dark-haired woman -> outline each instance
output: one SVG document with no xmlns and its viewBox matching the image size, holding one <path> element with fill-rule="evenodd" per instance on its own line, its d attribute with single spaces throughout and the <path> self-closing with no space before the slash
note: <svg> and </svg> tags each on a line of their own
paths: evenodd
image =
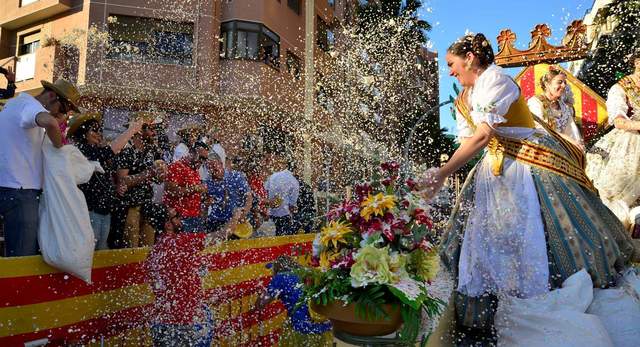
<svg viewBox="0 0 640 347">
<path fill-rule="evenodd" d="M 548 70 L 540 79 L 540 85 L 544 93 L 542 93 L 530 98 L 527 103 L 531 112 L 539 118 L 545 121 L 547 125 L 573 143 L 584 151 L 584 143 L 580 131 L 575 122 L 574 118 L 575 116 L 574 101 L 571 89 L 567 87 L 567 76 L 563 71 L 552 65 L 550 65 Z"/>
<path fill-rule="evenodd" d="M 441 246 L 444 264 L 457 275 L 457 290 L 454 301 L 458 326 L 472 331 L 490 332 L 498 296 L 502 295 L 529 298 L 558 287 L 568 277 L 584 268 L 591 274 L 595 286 L 602 287 L 613 285 L 618 274 L 628 262 L 634 250 L 619 221 L 602 203 L 583 170 L 582 152 L 543 123 L 546 132 L 539 131 L 516 83 L 499 67 L 495 65 L 493 51 L 487 39 L 481 34 L 465 36 L 451 45 L 446 54 L 450 75 L 456 77 L 464 89 L 456 101 L 458 132 L 461 145 L 445 165 L 437 169 L 431 169 L 418 186 L 428 196 L 438 192 L 446 178 L 484 150 L 484 155 L 466 181 Z"/>
<path fill-rule="evenodd" d="M 88 183 L 78 186 L 84 194 L 89 212 L 90 219 L 96 242 L 95 250 L 108 249 L 107 240 L 111 223 L 111 212 L 115 198 L 115 189 L 112 177 L 113 172 L 112 163 L 115 157 L 124 147 L 135 133 L 141 130 L 142 121 L 131 122 L 128 129 L 107 146 L 103 145 L 102 130 L 102 115 L 98 113 L 85 113 L 76 115 L 70 119 L 67 134 L 86 158 L 91 161 L 98 161 L 106 173 L 95 172 Z"/>
<path fill-rule="evenodd" d="M 634 73 L 623 78 L 611 87 L 607 99 L 607 105 L 609 124 L 616 127 L 596 143 L 587 157 L 588 161 L 587 172 L 603 199 L 616 213 L 624 224 L 635 224 L 635 216 L 629 215 L 629 209 L 639 205 L 640 193 L 640 53 L 631 57 L 630 61 L 634 66 Z"/>
</svg>

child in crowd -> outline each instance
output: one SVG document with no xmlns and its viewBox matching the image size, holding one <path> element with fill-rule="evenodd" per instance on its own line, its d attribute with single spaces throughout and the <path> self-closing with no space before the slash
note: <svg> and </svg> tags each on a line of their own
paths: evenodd
<svg viewBox="0 0 640 347">
<path fill-rule="evenodd" d="M 174 209 L 165 207 L 161 205 L 154 205 L 154 211 L 151 212 L 154 229 L 164 231 L 158 236 L 158 241 L 153 247 L 146 264 L 149 276 L 149 282 L 156 298 L 150 312 L 153 346 L 211 346 L 213 324 L 210 311 L 206 305 L 202 286 L 201 275 L 206 265 L 200 253 L 209 241 L 204 233 L 183 232 L 181 217 Z"/>
</svg>

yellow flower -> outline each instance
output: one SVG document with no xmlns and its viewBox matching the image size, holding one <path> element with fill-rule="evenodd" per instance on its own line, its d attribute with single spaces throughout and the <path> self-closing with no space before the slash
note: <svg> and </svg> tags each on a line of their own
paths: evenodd
<svg viewBox="0 0 640 347">
<path fill-rule="evenodd" d="M 326 270 L 330 268 L 331 266 L 331 262 L 335 261 L 340 255 L 340 253 L 339 252 L 331 251 L 323 251 L 320 253 L 319 262 L 320 266 L 322 270 Z"/>
<path fill-rule="evenodd" d="M 385 210 L 395 208 L 396 198 L 394 195 L 384 195 L 383 193 L 379 193 L 373 196 L 370 193 L 368 196 L 361 204 L 362 209 L 360 214 L 366 221 L 370 220 L 372 216 L 383 216 L 385 211 Z"/>
<path fill-rule="evenodd" d="M 412 252 L 413 262 L 417 273 L 420 277 L 426 281 L 430 281 L 434 280 L 439 270 L 440 266 L 439 254 L 438 249 L 434 247 L 428 253 L 421 249 Z"/>
<path fill-rule="evenodd" d="M 337 250 L 339 242 L 348 243 L 344 240 L 344 236 L 352 232 L 352 231 L 348 224 L 338 221 L 331 221 L 328 225 L 324 226 L 321 230 L 320 237 L 320 242 L 324 247 L 328 247 L 331 242 Z"/>
</svg>

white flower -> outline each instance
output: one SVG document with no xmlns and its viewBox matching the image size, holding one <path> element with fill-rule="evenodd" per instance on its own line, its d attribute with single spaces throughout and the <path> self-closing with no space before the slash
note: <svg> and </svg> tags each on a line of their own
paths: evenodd
<svg viewBox="0 0 640 347">
<path fill-rule="evenodd" d="M 402 277 L 399 282 L 389 285 L 395 288 L 402 292 L 408 299 L 413 301 L 417 300 L 420 295 L 426 292 L 426 289 L 423 284 L 409 277 Z"/>
</svg>

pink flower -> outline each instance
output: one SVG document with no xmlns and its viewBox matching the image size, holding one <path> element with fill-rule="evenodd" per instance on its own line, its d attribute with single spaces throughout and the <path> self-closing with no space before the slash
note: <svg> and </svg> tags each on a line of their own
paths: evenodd
<svg viewBox="0 0 640 347">
<path fill-rule="evenodd" d="M 398 162 L 394 161 L 390 161 L 381 164 L 381 169 L 390 173 L 394 173 L 398 171 L 400 167 L 400 165 Z"/>
<path fill-rule="evenodd" d="M 355 193 L 358 198 L 360 201 L 369 195 L 373 190 L 371 186 L 367 183 L 363 183 L 359 184 L 355 184 Z"/>
<path fill-rule="evenodd" d="M 346 254 L 337 261 L 333 263 L 331 267 L 335 269 L 337 268 L 350 269 L 351 267 L 355 262 L 353 258 L 353 251 L 348 251 L 350 252 Z"/>
<path fill-rule="evenodd" d="M 414 212 L 414 218 L 416 222 L 416 224 L 421 225 L 426 225 L 430 230 L 433 226 L 433 223 L 431 219 L 424 209 L 416 208 Z"/>
<path fill-rule="evenodd" d="M 425 239 L 422 239 L 418 244 L 418 248 L 419 248 L 425 252 L 427 253 L 431 251 L 433 247 L 433 244 Z"/>
<path fill-rule="evenodd" d="M 330 221 L 340 219 L 338 218 L 344 217 L 350 221 L 354 215 L 359 216 L 359 205 L 357 202 L 353 202 L 346 200 L 341 203 L 342 204 L 337 204 L 333 206 L 326 216 Z"/>
</svg>

